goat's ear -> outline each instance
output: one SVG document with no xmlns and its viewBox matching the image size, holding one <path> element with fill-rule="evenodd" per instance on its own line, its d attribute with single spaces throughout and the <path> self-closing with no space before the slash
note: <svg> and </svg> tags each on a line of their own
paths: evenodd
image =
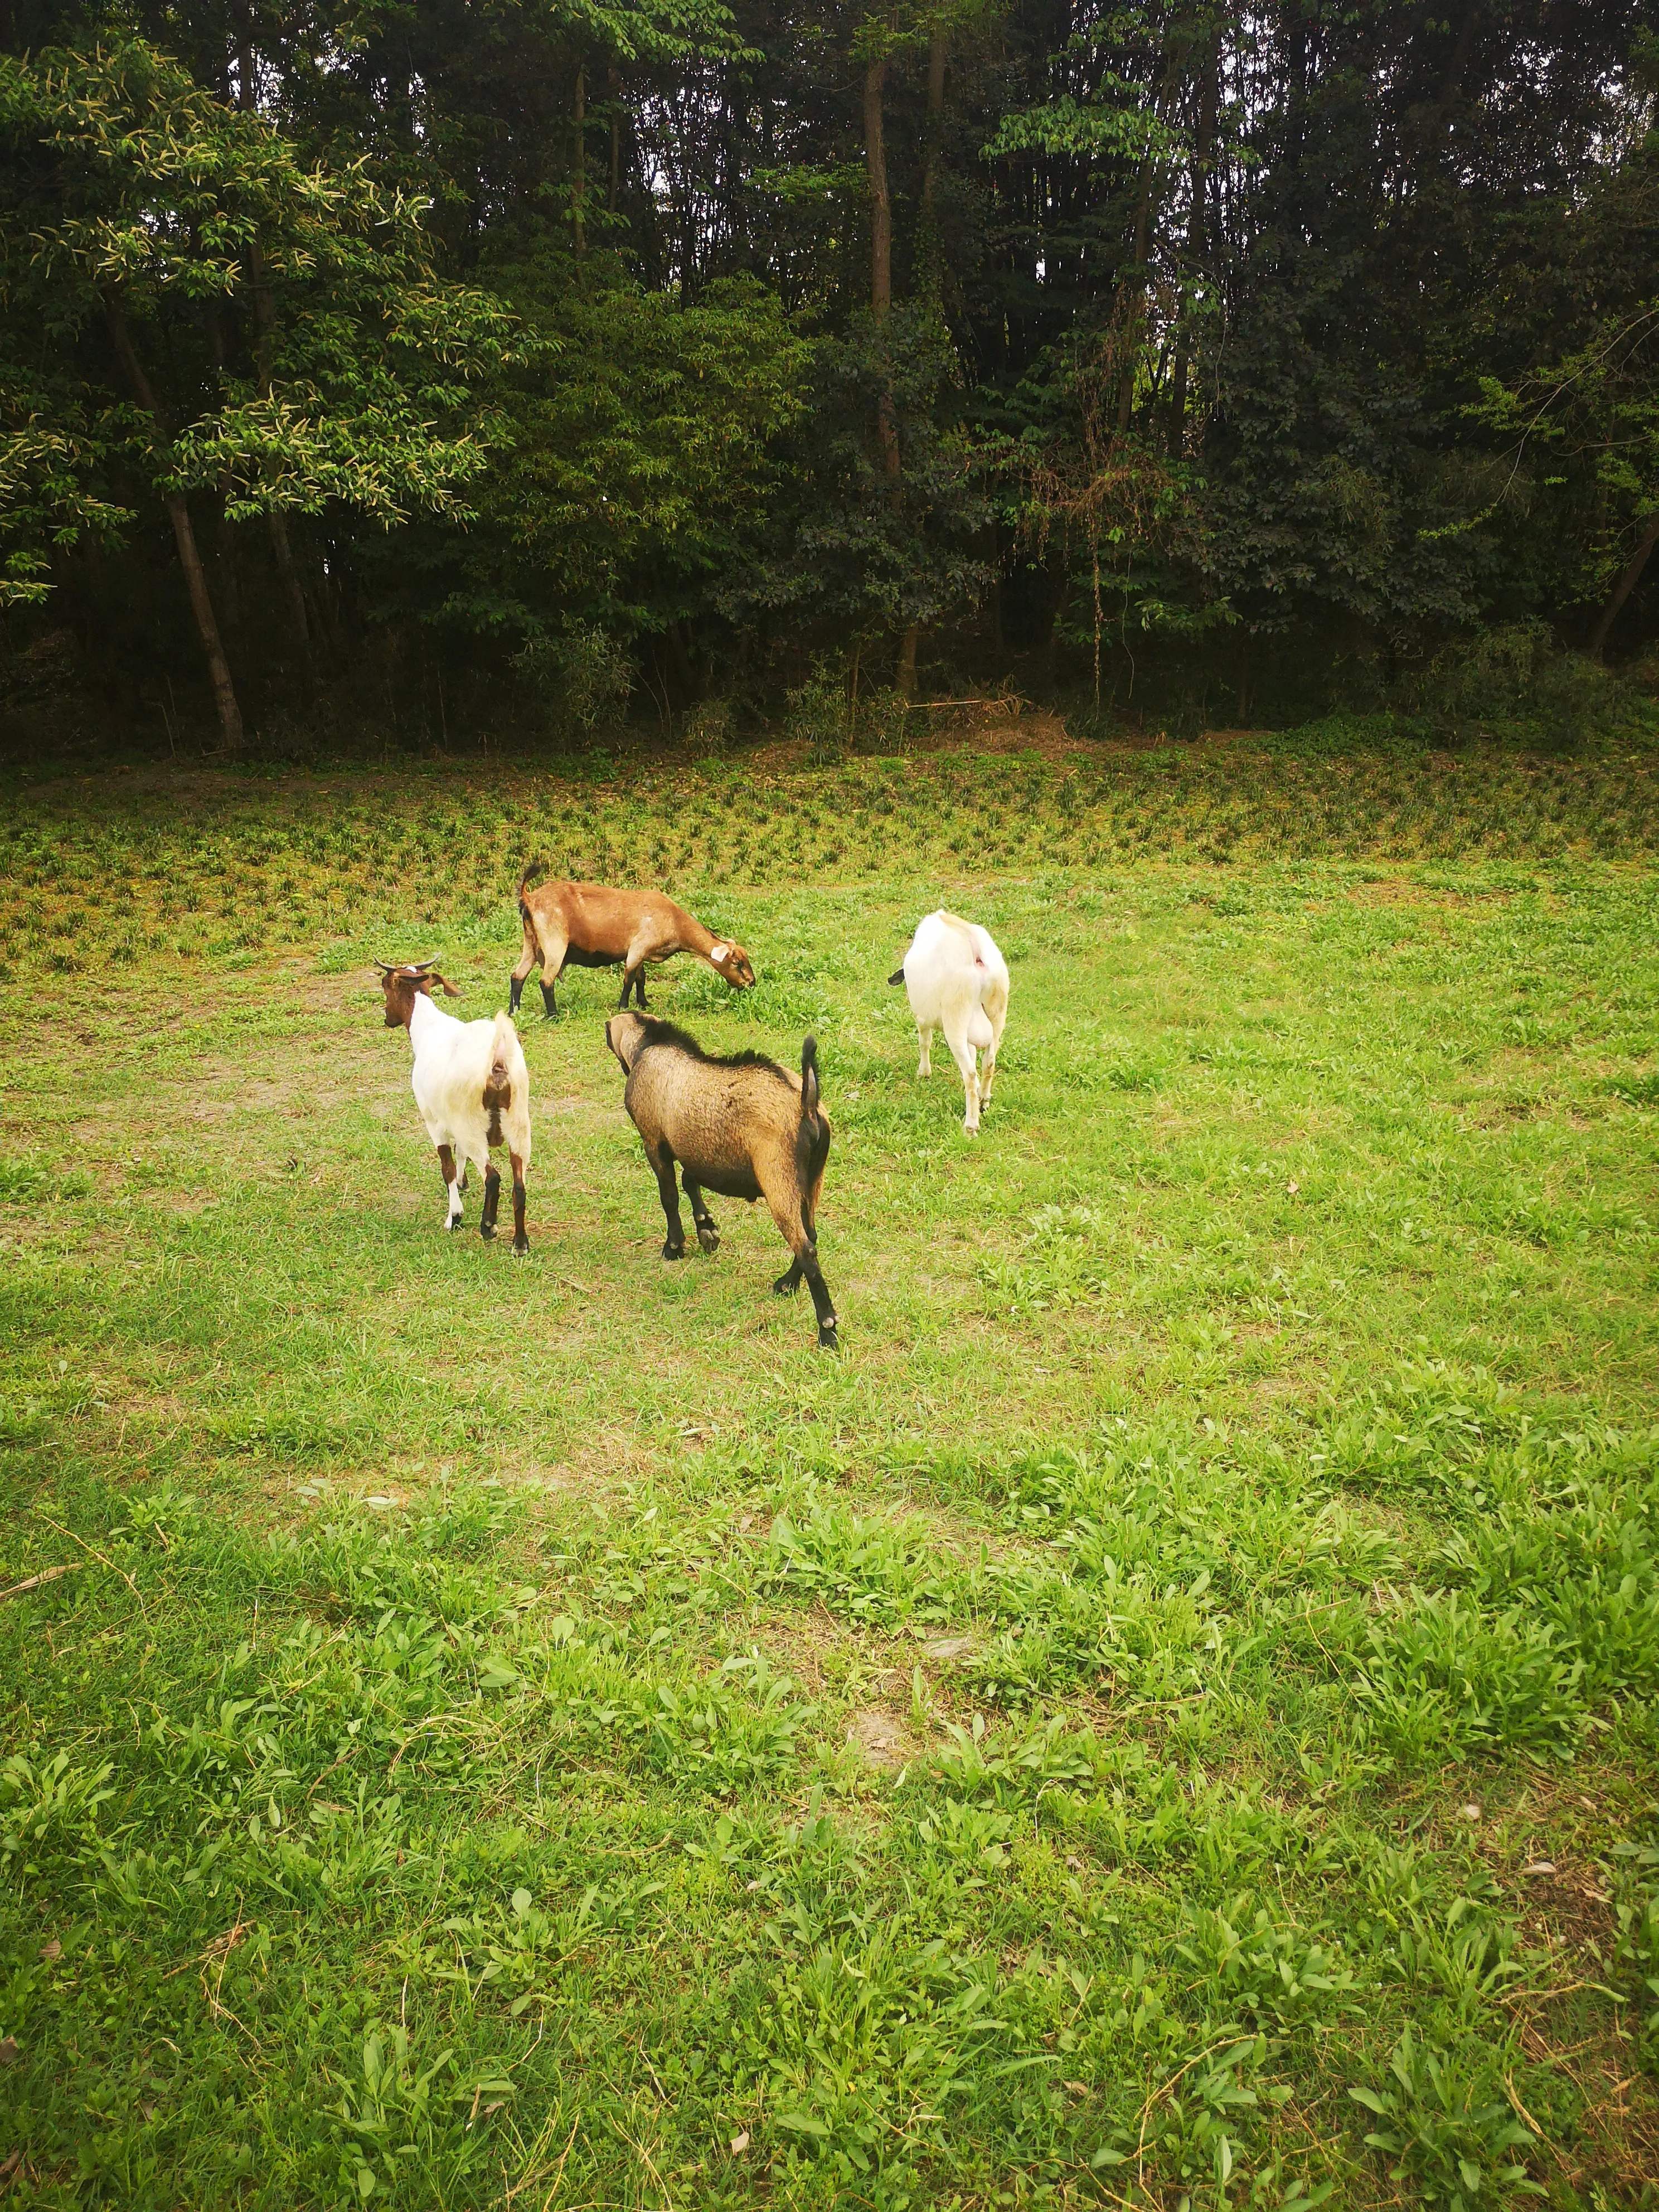
<svg viewBox="0 0 1659 2212">
<path fill-rule="evenodd" d="M 434 970 L 429 979 L 432 983 L 441 988 L 446 994 L 453 997 L 461 995 L 459 989 Z"/>
<path fill-rule="evenodd" d="M 730 943 L 723 940 L 714 942 L 710 950 L 709 957 L 712 961 L 718 963 L 725 960 L 730 954 L 732 948 Z"/>
</svg>

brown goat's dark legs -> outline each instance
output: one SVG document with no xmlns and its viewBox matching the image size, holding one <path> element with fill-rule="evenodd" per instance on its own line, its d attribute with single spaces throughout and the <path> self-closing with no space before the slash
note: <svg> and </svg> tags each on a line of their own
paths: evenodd
<svg viewBox="0 0 1659 2212">
<path fill-rule="evenodd" d="M 818 1329 L 818 1344 L 821 1348 L 838 1350 L 837 1320 L 831 1297 L 823 1278 L 814 1244 L 809 1244 L 798 1262 L 805 1274 L 812 1297 Z"/>
<path fill-rule="evenodd" d="M 486 1240 L 493 1239 L 495 1234 L 501 1178 L 492 1160 L 486 1170 L 483 1199 L 480 1223 L 480 1236 Z"/>
<path fill-rule="evenodd" d="M 836 1314 L 818 1261 L 815 1239 L 804 1227 L 785 1232 L 795 1255 L 792 1265 L 773 1285 L 774 1292 L 787 1296 L 795 1291 L 805 1278 L 812 1297 L 818 1328 L 819 1347 L 839 1350 Z"/>
<path fill-rule="evenodd" d="M 513 1174 L 514 1231 L 513 1248 L 514 1254 L 522 1255 L 529 1251 L 526 1223 L 526 1193 L 523 1158 L 515 1152 L 510 1152 L 510 1160 Z M 492 1179 L 498 1183 L 499 1178 L 491 1169 Z"/>
<path fill-rule="evenodd" d="M 665 1144 L 659 1155 L 650 1157 L 667 1226 L 667 1237 L 661 1255 L 665 1261 L 677 1261 L 684 1255 L 684 1235 L 674 1172 L 675 1163 L 673 1155 Z"/>
<path fill-rule="evenodd" d="M 717 1228 L 708 1209 L 701 1187 L 683 1169 L 682 1175 L 685 1195 L 691 1207 L 700 1245 L 705 1253 L 712 1254 L 719 1249 L 720 1238 Z"/>
</svg>

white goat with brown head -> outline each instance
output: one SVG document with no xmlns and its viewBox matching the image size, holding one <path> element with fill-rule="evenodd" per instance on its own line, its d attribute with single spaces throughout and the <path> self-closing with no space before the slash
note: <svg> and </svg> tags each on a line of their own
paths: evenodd
<svg viewBox="0 0 1659 2212">
<path fill-rule="evenodd" d="M 501 1178 L 491 1158 L 491 1148 L 507 1148 L 513 1173 L 515 1255 L 527 1252 L 526 1176 L 532 1145 L 528 1074 L 521 1047 L 508 1014 L 498 1012 L 493 1019 L 463 1023 L 442 1012 L 432 1000 L 434 987 L 451 997 L 459 994 L 430 961 L 395 966 L 377 963 L 385 997 L 386 1026 L 405 1026 L 414 1054 L 411 1088 L 441 1164 L 447 1189 L 447 1229 L 460 1227 L 467 1163 L 476 1162 L 485 1175 L 480 1233 L 486 1240 L 495 1237 Z"/>
</svg>

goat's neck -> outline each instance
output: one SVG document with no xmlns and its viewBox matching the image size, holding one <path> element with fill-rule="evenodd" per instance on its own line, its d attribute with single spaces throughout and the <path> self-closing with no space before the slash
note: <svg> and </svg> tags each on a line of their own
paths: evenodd
<svg viewBox="0 0 1659 2212">
<path fill-rule="evenodd" d="M 424 1040 L 438 1034 L 440 1028 L 455 1026 L 453 1019 L 441 1010 L 426 992 L 417 992 L 414 994 L 408 1026 L 412 1051 L 418 1056 Z"/>
</svg>

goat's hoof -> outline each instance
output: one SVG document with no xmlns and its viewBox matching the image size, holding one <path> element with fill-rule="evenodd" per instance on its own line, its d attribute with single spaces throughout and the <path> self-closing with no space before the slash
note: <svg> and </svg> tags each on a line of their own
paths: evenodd
<svg viewBox="0 0 1659 2212">
<path fill-rule="evenodd" d="M 527 1237 L 515 1237 L 511 1249 L 514 1256 L 523 1257 L 527 1255 L 530 1249 Z"/>
<path fill-rule="evenodd" d="M 799 1279 L 787 1271 L 774 1281 L 772 1287 L 774 1295 L 783 1296 L 791 1295 L 799 1286 Z"/>
<path fill-rule="evenodd" d="M 698 1230 L 699 1244 L 705 1254 L 712 1255 L 719 1251 L 720 1240 L 718 1231 L 711 1228 Z"/>
<path fill-rule="evenodd" d="M 445 1226 L 447 1233 L 453 1233 L 460 1230 L 464 1225 L 462 1218 L 458 1215 L 447 1220 Z"/>
<path fill-rule="evenodd" d="M 838 1352 L 840 1349 L 837 1329 L 834 1324 L 827 1327 L 819 1327 L 817 1343 L 818 1349 Z"/>
<path fill-rule="evenodd" d="M 496 1233 L 494 1224 L 482 1222 L 479 1228 L 480 1237 L 485 1241 L 493 1241 Z"/>
<path fill-rule="evenodd" d="M 684 1244 L 676 1245 L 665 1243 L 662 1251 L 662 1257 L 665 1261 L 678 1261 L 684 1256 Z"/>
</svg>

